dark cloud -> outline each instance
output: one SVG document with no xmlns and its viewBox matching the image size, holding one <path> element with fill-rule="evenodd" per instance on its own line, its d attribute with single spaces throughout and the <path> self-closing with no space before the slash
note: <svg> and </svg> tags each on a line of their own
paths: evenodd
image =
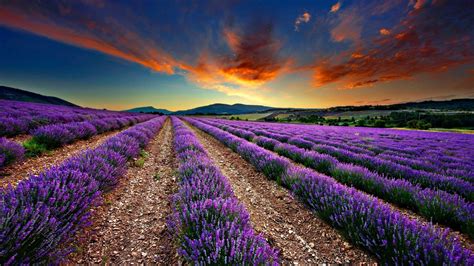
<svg viewBox="0 0 474 266">
<path fill-rule="evenodd" d="M 280 69 L 283 67 L 284 63 L 279 57 L 278 53 L 282 45 L 273 37 L 273 27 L 272 23 L 256 23 L 249 26 L 241 32 L 241 30 L 225 29 L 224 34 L 228 45 L 232 52 L 232 55 L 226 56 L 221 61 L 221 68 L 224 73 L 238 77 L 239 79 L 251 81 L 266 81 L 274 78 Z"/>
<path fill-rule="evenodd" d="M 406 18 L 402 20 L 400 24 L 391 29 L 390 34 L 364 41 L 362 47 L 357 47 L 353 54 L 357 54 L 359 56 L 351 56 L 341 63 L 335 64 L 335 58 L 328 58 L 320 62 L 314 67 L 316 72 L 314 77 L 316 85 L 319 86 L 334 82 L 341 82 L 345 88 L 354 88 L 385 81 L 410 78 L 419 73 L 428 72 L 444 71 L 456 65 L 474 61 L 473 29 L 474 21 L 474 14 L 468 6 L 472 6 L 472 1 L 446 1 L 438 0 L 430 2 L 415 3 Z M 340 32 L 350 32 L 350 27 L 346 30 L 340 30 Z"/>
</svg>

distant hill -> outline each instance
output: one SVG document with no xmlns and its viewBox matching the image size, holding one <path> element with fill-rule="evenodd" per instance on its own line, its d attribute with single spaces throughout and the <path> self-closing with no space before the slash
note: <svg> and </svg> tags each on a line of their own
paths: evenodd
<svg viewBox="0 0 474 266">
<path fill-rule="evenodd" d="M 75 107 L 79 107 L 79 106 L 65 100 L 55 97 L 50 96 L 46 96 L 39 94 L 23 90 L 5 86 L 0 86 L 0 99 L 9 100 L 28 102 L 40 103 L 58 105 L 68 106 Z"/>
<path fill-rule="evenodd" d="M 154 113 L 158 113 L 176 115 L 215 115 L 238 114 L 246 114 L 251 113 L 262 112 L 273 108 L 271 107 L 256 105 L 234 104 L 233 105 L 216 103 L 218 104 L 213 104 L 199 107 L 187 110 L 183 110 L 174 112 L 164 109 L 158 109 L 152 106 L 140 107 L 127 110 L 125 112 L 133 112 Z"/>
<path fill-rule="evenodd" d="M 237 114 L 243 114 L 261 112 L 272 109 L 272 107 L 257 105 L 234 104 L 232 105 L 217 103 L 218 104 L 213 104 L 196 108 L 174 112 L 173 114 L 180 115 L 194 115 L 201 114 L 214 115 Z"/>
<path fill-rule="evenodd" d="M 474 111 L 474 99 L 470 99 L 466 98 L 467 99 L 458 99 L 439 101 L 435 101 L 431 100 L 429 101 L 415 102 L 403 103 L 391 105 L 393 108 L 400 109 L 428 109 L 445 110 L 468 111 Z"/>
<path fill-rule="evenodd" d="M 462 111 L 474 111 L 474 99 L 464 98 L 466 99 L 458 99 L 438 101 L 429 100 L 431 101 L 411 102 L 394 104 L 386 105 L 375 105 L 353 106 L 343 106 L 333 107 L 325 109 L 325 110 L 333 112 L 336 111 L 351 111 L 374 110 L 401 110 L 428 109 L 439 110 Z"/>
<path fill-rule="evenodd" d="M 164 109 L 159 109 L 155 108 L 152 106 L 148 106 L 144 107 L 139 107 L 127 110 L 125 110 L 126 112 L 143 113 L 159 113 L 167 115 L 167 114 L 171 114 L 172 112 L 168 110 Z"/>
</svg>

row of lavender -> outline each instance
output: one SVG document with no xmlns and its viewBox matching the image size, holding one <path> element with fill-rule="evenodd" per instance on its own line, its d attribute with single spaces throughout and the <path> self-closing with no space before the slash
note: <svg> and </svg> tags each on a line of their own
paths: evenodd
<svg viewBox="0 0 474 266">
<path fill-rule="evenodd" d="M 47 125 L 39 127 L 32 132 L 32 137 L 25 145 L 30 148 L 29 152 L 33 155 L 37 155 L 39 149 L 38 145 L 47 150 L 54 149 L 71 143 L 77 140 L 89 139 L 91 137 L 105 132 L 119 129 L 139 123 L 143 122 L 152 118 L 154 116 L 126 116 L 119 118 L 107 118 L 96 119 L 89 121 L 79 122 L 75 122 L 60 124 Z M 25 153 L 25 149 L 22 145 L 4 138 L 0 138 L 0 168 L 21 160 L 24 158 Z M 34 150 L 32 149 L 32 145 L 35 145 Z"/>
<path fill-rule="evenodd" d="M 370 171 L 366 168 L 340 162 L 335 158 L 326 154 L 321 154 L 315 151 L 304 149 L 287 143 L 283 143 L 275 139 L 262 136 L 257 137 L 250 131 L 221 125 L 215 122 L 201 119 L 201 122 L 221 128 L 235 135 L 249 140 L 266 149 L 273 151 L 298 163 L 300 163 L 321 173 L 326 174 L 343 184 L 349 185 L 389 202 L 409 209 L 434 222 L 444 224 L 465 233 L 470 237 L 474 239 L 474 203 L 468 202 L 458 195 L 447 193 L 443 191 L 430 189 L 423 189 L 418 185 L 414 185 L 405 180 L 398 179 L 390 179 Z"/>
<path fill-rule="evenodd" d="M 449 234 L 449 230 L 438 229 L 431 224 L 426 224 L 407 217 L 390 206 L 375 198 L 351 188 L 342 185 L 331 178 L 303 167 L 296 166 L 286 159 L 245 140 L 220 129 L 191 118 L 184 118 L 190 123 L 213 136 L 235 151 L 270 178 L 276 180 L 281 184 L 288 188 L 321 217 L 340 230 L 354 243 L 365 248 L 374 254 L 380 261 L 390 264 L 395 264 L 472 265 L 474 261 L 474 254 L 469 250 L 465 249 L 457 239 Z"/>
<path fill-rule="evenodd" d="M 144 116 L 141 114 L 132 114 L 124 112 L 120 112 L 101 110 L 86 108 L 63 106 L 46 104 L 22 102 L 4 100 L 0 100 L 0 136 L 7 136 L 9 137 L 21 134 L 25 134 L 41 126 L 51 124 L 57 124 L 87 121 L 97 119 L 114 118 L 118 118 L 134 116 Z"/>
<path fill-rule="evenodd" d="M 473 182 L 474 178 L 474 151 L 468 147 L 474 145 L 474 138 L 469 135 L 446 133 L 416 132 L 387 129 L 379 129 L 327 127 L 303 125 L 277 124 L 263 123 L 240 123 L 226 120 L 226 124 L 250 130 L 263 130 L 271 134 L 275 134 L 285 142 L 290 141 L 299 142 L 304 145 L 314 146 L 324 152 L 341 154 L 341 159 L 350 160 L 362 156 L 359 160 L 359 164 L 373 165 L 375 169 L 389 175 L 396 175 L 407 171 L 411 168 L 419 175 L 426 175 L 430 177 L 430 173 L 437 173 L 447 176 L 454 176 Z"/>
<path fill-rule="evenodd" d="M 377 173 L 395 179 L 404 179 L 415 185 L 419 185 L 425 188 L 439 189 L 451 193 L 459 194 L 471 202 L 474 201 L 474 183 L 463 179 L 415 169 L 390 161 L 365 154 L 353 152 L 346 149 L 336 148 L 327 144 L 320 145 L 317 141 L 312 140 L 306 132 L 304 127 L 297 125 L 298 131 L 289 130 L 290 126 L 275 124 L 265 125 L 265 127 L 279 128 L 279 133 L 273 133 L 259 127 L 260 123 L 231 122 L 223 120 L 208 120 L 208 122 L 224 127 L 228 126 L 233 127 L 238 127 L 240 131 L 248 129 L 252 132 L 243 133 L 248 138 L 253 138 L 257 135 L 269 137 L 280 141 L 289 143 L 305 149 L 311 149 L 323 154 L 328 154 L 343 162 L 359 165 Z M 286 131 L 293 132 L 292 135 Z M 344 127 L 341 131 L 345 131 Z"/>
<path fill-rule="evenodd" d="M 189 263 L 199 265 L 211 264 L 216 265 L 264 265 L 278 264 L 279 259 L 275 250 L 270 247 L 260 235 L 256 235 L 249 222 L 249 215 L 243 206 L 236 198 L 227 179 L 212 162 L 195 136 L 178 118 L 173 117 L 172 121 L 175 133 L 174 146 L 180 163 L 178 172 L 180 179 L 180 188 L 173 198 L 173 213 L 169 221 L 169 226 L 177 238 L 179 254 Z"/>
<path fill-rule="evenodd" d="M 0 169 L 5 166 L 9 165 L 15 162 L 20 161 L 24 159 L 25 150 L 22 145 L 21 145 L 14 141 L 11 141 L 7 139 L 2 137 L 1 139 L 0 137 Z"/>
<path fill-rule="evenodd" d="M 162 127 L 165 117 L 159 117 L 132 127 L 109 139 L 93 150 L 87 150 L 67 160 L 59 166 L 51 168 L 40 174 L 21 181 L 17 186 L 0 189 L 0 264 L 4 265 L 17 264 L 57 263 L 71 251 L 70 242 L 75 232 L 88 224 L 91 207 L 100 204 L 101 194 L 114 188 L 126 171 L 128 160 L 138 155 L 140 151 Z"/>
</svg>

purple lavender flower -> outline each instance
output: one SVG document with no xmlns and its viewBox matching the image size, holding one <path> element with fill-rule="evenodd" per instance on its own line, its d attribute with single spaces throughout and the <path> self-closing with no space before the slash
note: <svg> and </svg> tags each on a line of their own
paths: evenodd
<svg viewBox="0 0 474 266">
<path fill-rule="evenodd" d="M 88 209 L 98 202 L 99 193 L 97 183 L 86 174 L 72 170 L 62 170 L 54 168 L 38 176 L 34 176 L 20 182 L 16 188 L 10 187 L 4 190 L 0 190 L 0 241 L 0 264 L 31 264 L 49 261 L 54 261 L 70 252 L 68 249 L 59 250 L 55 249 L 60 246 L 65 247 L 70 238 L 79 228 L 87 223 L 89 215 Z"/>
<path fill-rule="evenodd" d="M 140 150 L 138 142 L 136 140 L 129 136 L 123 135 L 118 135 L 116 136 L 111 138 L 102 144 L 101 147 L 108 149 L 110 149 L 120 154 L 128 159 L 134 158 L 135 157 L 139 154 Z"/>
<path fill-rule="evenodd" d="M 45 145 L 48 149 L 52 149 L 63 146 L 66 144 L 71 143 L 74 139 L 74 135 L 65 127 L 61 125 L 49 125 L 38 128 L 34 131 L 32 135 L 33 135 L 33 140 L 38 143 Z"/>
<path fill-rule="evenodd" d="M 173 196 L 173 213 L 168 222 L 172 232 L 176 235 L 179 247 L 178 252 L 188 263 L 199 264 L 247 264 L 262 265 L 277 264 L 279 261 L 277 253 L 274 249 L 270 248 L 266 241 L 260 236 L 255 234 L 249 222 L 249 215 L 243 206 L 238 202 L 233 193 L 226 177 L 215 167 L 203 148 L 192 132 L 179 120 L 173 116 L 172 120 L 175 132 L 174 147 L 178 155 L 180 163 L 179 169 L 180 185 L 179 191 Z"/>
<path fill-rule="evenodd" d="M 0 138 L 0 167 L 2 167 L 13 163 L 14 162 L 23 160 L 25 151 L 23 147 L 19 144 L 13 141 L 11 141 L 5 138 Z"/>
<path fill-rule="evenodd" d="M 61 168 L 62 169 L 71 169 L 79 171 L 86 174 L 90 177 L 96 180 L 98 184 L 101 191 L 108 191 L 112 189 L 117 185 L 118 181 L 118 176 L 114 176 L 114 168 L 108 161 L 98 154 L 93 150 L 87 150 L 80 154 L 65 161 Z"/>
</svg>

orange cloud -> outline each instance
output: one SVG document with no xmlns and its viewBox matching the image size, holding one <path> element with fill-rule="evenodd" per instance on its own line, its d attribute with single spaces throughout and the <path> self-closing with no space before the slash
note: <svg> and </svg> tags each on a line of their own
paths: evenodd
<svg viewBox="0 0 474 266">
<path fill-rule="evenodd" d="M 417 9 L 423 8 L 422 7 L 427 4 L 428 1 L 426 0 L 416 0 L 416 3 L 415 1 L 413 8 L 414 6 L 415 11 Z"/>
<path fill-rule="evenodd" d="M 231 95 L 263 101 L 261 94 L 264 84 L 274 79 L 287 71 L 290 60 L 285 58 L 280 58 L 278 54 L 282 45 L 273 38 L 273 25 L 266 23 L 248 26 L 245 30 L 230 28 L 225 28 L 223 32 L 223 37 L 232 53 L 231 55 L 215 57 L 207 53 L 202 54 L 197 65 L 186 69 L 188 72 L 188 79 L 198 84 L 202 87 L 219 91 Z"/>
<path fill-rule="evenodd" d="M 445 71 L 457 65 L 474 62 L 474 51 L 472 43 L 472 31 L 464 26 L 471 24 L 472 17 L 463 5 L 450 5 L 450 1 L 441 2 L 437 1 L 436 5 L 426 5 L 409 13 L 407 17 L 397 25 L 387 34 L 381 30 L 381 36 L 361 44 L 341 62 L 335 58 L 328 58 L 317 63 L 314 67 L 314 85 L 317 87 L 336 82 L 342 88 L 355 88 L 372 86 L 377 83 L 405 79 L 412 79 L 416 74 Z M 334 40 L 339 41 L 347 39 L 347 28 L 340 25 L 350 26 L 343 21 L 331 32 Z M 357 35 L 353 35 L 351 39 L 356 39 Z"/>
<path fill-rule="evenodd" d="M 362 17 L 358 14 L 356 9 L 350 9 L 340 14 L 338 23 L 331 31 L 331 37 L 333 41 L 337 42 L 341 42 L 347 40 L 351 40 L 355 42 L 359 42 L 360 40 L 362 28 Z"/>
<path fill-rule="evenodd" d="M 273 27 L 270 23 L 254 27 L 251 30 L 240 35 L 228 29 L 225 30 L 226 40 L 234 55 L 226 57 L 221 62 L 222 67 L 221 72 L 229 76 L 229 79 L 235 78 L 236 81 L 259 82 L 265 82 L 274 78 L 278 72 L 282 67 L 283 63 L 279 58 L 278 53 L 282 45 L 272 37 Z"/>
<path fill-rule="evenodd" d="M 80 29 L 58 25 L 53 21 L 44 17 L 40 14 L 26 14 L 17 10 L 0 7 L 0 24 L 23 30 L 52 39 L 80 47 L 97 51 L 129 61 L 137 63 L 158 72 L 163 72 L 169 74 L 175 73 L 174 68 L 178 67 L 182 64 L 169 55 L 157 49 L 151 41 L 141 38 L 132 32 L 117 28 L 113 31 L 93 21 L 85 20 L 76 21 L 81 25 Z M 104 34 L 97 34 L 106 31 L 112 35 L 104 37 Z M 38 15 L 35 17 L 31 16 Z"/>
<path fill-rule="evenodd" d="M 295 31 L 299 31 L 299 25 L 302 23 L 308 23 L 310 21 L 311 17 L 310 13 L 308 12 L 304 12 L 303 14 L 296 18 L 294 25 Z"/>
<path fill-rule="evenodd" d="M 390 30 L 386 29 L 387 28 L 383 28 L 379 30 L 380 34 L 383 35 L 390 35 L 391 34 Z"/>
<path fill-rule="evenodd" d="M 337 3 L 331 6 L 331 8 L 330 12 L 334 13 L 338 11 L 341 7 L 341 3 L 339 2 L 337 2 Z"/>
</svg>

